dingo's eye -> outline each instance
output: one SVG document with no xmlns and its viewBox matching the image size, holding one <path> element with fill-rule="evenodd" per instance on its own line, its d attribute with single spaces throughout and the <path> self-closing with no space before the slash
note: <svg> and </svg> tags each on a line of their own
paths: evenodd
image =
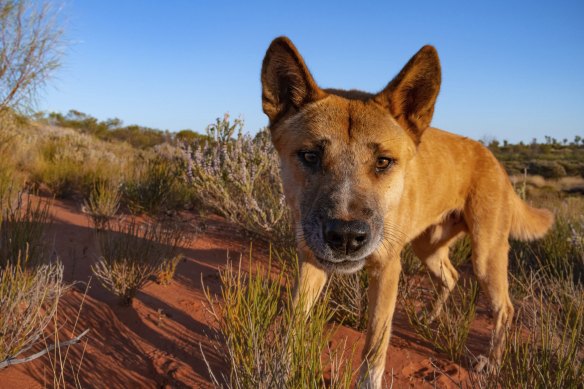
<svg viewBox="0 0 584 389">
<path fill-rule="evenodd" d="M 385 157 L 378 157 L 376 161 L 376 170 L 377 172 L 381 172 L 387 169 L 393 165 L 395 161 L 393 159 Z"/>
<path fill-rule="evenodd" d="M 318 153 L 310 151 L 304 151 L 299 153 L 302 162 L 307 165 L 310 166 L 315 166 L 319 161 L 319 157 Z"/>
</svg>

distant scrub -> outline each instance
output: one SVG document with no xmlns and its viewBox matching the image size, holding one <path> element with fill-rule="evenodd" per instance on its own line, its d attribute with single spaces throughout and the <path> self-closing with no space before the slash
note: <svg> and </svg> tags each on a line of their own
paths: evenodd
<svg viewBox="0 0 584 389">
<path fill-rule="evenodd" d="M 107 150 L 102 147 L 96 147 L 95 141 L 78 135 L 73 134 L 62 136 L 52 137 L 50 136 L 38 141 L 36 145 L 36 155 L 28 164 L 32 182 L 38 185 L 45 184 L 56 197 L 69 197 L 75 193 L 80 193 L 85 198 L 95 181 L 121 175 L 128 172 L 128 162 L 132 162 L 132 154 L 125 156 L 117 154 L 115 150 Z"/>
<path fill-rule="evenodd" d="M 175 137 L 176 141 L 184 143 L 192 143 L 200 141 L 210 140 L 207 135 L 200 134 L 191 130 L 186 129 L 180 131 L 175 134 Z"/>
<path fill-rule="evenodd" d="M 521 142 L 518 144 L 510 144 L 504 140 L 503 144 L 495 140 L 488 142 L 484 142 L 502 163 L 509 174 L 522 174 L 526 168 L 529 175 L 540 175 L 546 178 L 560 178 L 566 176 L 580 176 L 584 177 L 584 143 L 581 136 L 576 136 L 572 142 L 565 140 L 561 142 L 551 137 L 545 136 L 545 143 L 538 143 L 535 139 L 529 144 L 525 144 Z"/>
<path fill-rule="evenodd" d="M 75 110 L 71 110 L 65 115 L 55 112 L 47 113 L 38 113 L 35 118 L 51 125 L 76 129 L 84 133 L 92 135 L 102 140 L 109 141 L 114 140 L 126 142 L 137 148 L 149 148 L 162 143 L 170 141 L 173 136 L 167 131 L 163 131 L 142 126 L 135 125 L 123 126 L 121 119 L 109 119 L 102 121 L 84 113 Z"/>
</svg>

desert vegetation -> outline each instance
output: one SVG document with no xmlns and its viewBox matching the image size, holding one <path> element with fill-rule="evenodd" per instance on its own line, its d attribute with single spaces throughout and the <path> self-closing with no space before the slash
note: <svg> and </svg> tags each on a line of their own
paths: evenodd
<svg viewBox="0 0 584 389">
<path fill-rule="evenodd" d="M 192 362 L 190 375 L 199 375 L 208 386 L 231 388 L 348 388 L 356 383 L 359 338 L 342 337 L 342 333 L 357 334 L 367 327 L 367 273 L 332 276 L 307 323 L 291 304 L 292 288 L 298 269 L 292 229 L 279 174 L 279 162 L 266 128 L 252 134 L 245 130 L 243 121 L 224 114 L 200 133 L 188 129 L 175 133 L 137 125 L 126 125 L 116 118 L 101 120 L 79 111 L 31 113 L 38 87 L 44 85 L 59 66 L 64 44 L 55 8 L 25 0 L 0 1 L 0 200 L 0 373 L 34 364 L 43 365 L 42 374 L 36 371 L 36 383 L 56 387 L 80 387 L 115 379 L 99 368 L 102 361 L 90 359 L 102 349 L 116 348 L 111 354 L 129 352 L 113 362 L 117 372 L 121 363 L 130 371 L 150 362 L 150 370 L 122 375 L 128 382 L 144 384 L 137 375 L 152 375 L 157 386 L 199 386 L 178 373 L 180 357 Z M 472 272 L 470 242 L 466 237 L 451 248 L 450 258 L 462 277 L 439 316 L 430 320 L 427 304 L 438 291 L 409 247 L 402 252 L 403 267 L 398 312 L 405 320 L 395 325 L 416 339 L 405 347 L 424 343 L 431 355 L 432 374 L 402 380 L 437 387 L 437 377 L 443 377 L 451 387 L 546 387 L 581 388 L 584 377 L 584 140 L 577 135 L 573 140 L 546 137 L 543 142 L 511 144 L 494 140 L 483 141 L 508 170 L 517 193 L 529 202 L 555 210 L 557 223 L 544 239 L 531 243 L 511 242 L 510 284 L 516 312 L 501 366 L 480 374 L 471 372 L 479 354 L 489 348 L 485 342 L 471 342 L 474 318 L 488 324 L 487 306 Z M 224 247 L 231 240 L 244 241 L 250 256 L 235 258 L 222 251 L 219 269 L 206 269 L 193 258 L 203 252 L 192 249 L 198 234 L 217 239 L 207 225 L 223 225 L 218 238 Z M 198 296 L 204 314 L 177 308 L 182 303 L 169 289 Z M 161 352 L 154 343 L 136 345 L 134 338 L 173 343 Z M 197 340 L 183 334 L 204 322 L 205 329 Z M 68 240 L 60 237 L 76 217 L 80 218 Z M 84 233 L 87 239 L 80 248 L 72 242 Z M 141 353 L 147 355 L 136 365 L 126 365 Z M 386 384 L 391 388 L 395 375 L 390 370 Z M 69 219 L 54 214 L 57 207 L 61 213 L 69 212 Z M 156 307 L 155 314 L 148 312 L 147 303 Z M 457 366 L 456 372 L 442 367 L 450 364 Z M 83 378 L 90 370 L 100 375 Z M 90 329 L 95 337 L 83 338 Z M 81 310 L 90 301 L 89 313 Z M 154 362 L 163 355 L 164 363 Z"/>
<path fill-rule="evenodd" d="M 212 384 L 218 387 L 351 387 L 359 367 L 351 365 L 356 352 L 354 344 L 331 343 L 340 327 L 363 331 L 367 324 L 367 273 L 332 276 L 311 320 L 301 326 L 290 302 L 291 290 L 297 267 L 290 221 L 279 177 L 278 160 L 265 129 L 253 136 L 243 133 L 243 123 L 226 115 L 210 125 L 201 136 L 161 134 L 162 143 L 137 145 L 104 133 L 113 129 L 91 130 L 69 124 L 59 128 L 39 114 L 40 120 L 4 117 L 3 134 L 12 151 L 5 152 L 0 184 L 3 211 L 1 235 L 3 309 L 26 316 L 26 326 L 9 329 L 16 318 L 3 314 L 4 338 L 3 361 L 14 357 L 48 329 L 61 295 L 68 290 L 62 279 L 63 267 L 52 259 L 41 231 L 50 221 L 51 197 L 73 201 L 83 210 L 93 230 L 98 252 L 91 265 L 95 279 L 127 306 L 151 280 L 168 286 L 183 258 L 181 247 L 194 238 L 180 224 L 186 214 L 201 219 L 219 216 L 259 246 L 272 244 L 272 260 L 230 261 L 219 273 L 219 291 L 206 290 L 206 305 L 215 334 L 208 334 L 214 354 L 223 361 L 219 370 L 208 361 L 209 351 L 201 353 Z M 406 325 L 440 357 L 470 371 L 462 379 L 436 367 L 435 375 L 446 376 L 455 387 L 578 387 L 584 377 L 583 357 L 584 353 L 584 288 L 584 201 L 576 189 L 583 179 L 530 175 L 530 162 L 515 159 L 525 173 L 512 176 L 517 193 L 531 202 L 554 209 L 558 218 L 552 232 L 541 241 L 530 243 L 512 242 L 510 283 L 517 312 L 501 368 L 478 375 L 471 372 L 479 350 L 468 346 L 474 318 L 487 307 L 471 269 L 469 239 L 461 239 L 451 250 L 451 260 L 463 277 L 439 316 L 430 323 L 425 303 L 436 293 L 432 282 L 409 247 L 402 253 L 403 269 L 398 310 L 407 318 Z M 583 144 L 554 145 L 571 159 L 579 157 Z M 510 172 L 503 153 L 514 146 L 506 145 L 496 152 Z M 35 328 L 33 339 L 20 333 L 29 326 Z M 31 303 L 25 310 L 20 309 L 23 298 Z M 555 161 L 563 162 L 558 151 Z"/>
</svg>

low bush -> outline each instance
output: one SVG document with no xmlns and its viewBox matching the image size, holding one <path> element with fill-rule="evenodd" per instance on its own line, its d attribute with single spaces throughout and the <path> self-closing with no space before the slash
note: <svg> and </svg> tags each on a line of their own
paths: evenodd
<svg viewBox="0 0 584 389">
<path fill-rule="evenodd" d="M 231 122 L 227 114 L 223 119 L 217 119 L 216 123 L 208 127 L 206 135 L 209 140 L 185 145 L 185 170 L 196 195 L 201 203 L 248 232 L 284 247 L 293 246 L 294 235 L 291 229 L 290 218 L 284 198 L 281 180 L 279 174 L 279 160 L 270 140 L 270 136 L 267 130 L 262 130 L 253 138 L 242 133 L 243 122 L 239 120 Z"/>
<path fill-rule="evenodd" d="M 128 167 L 131 157 L 125 157 L 124 164 L 113 154 L 97 147 L 84 137 L 78 134 L 70 134 L 59 136 L 52 136 L 39 139 L 35 150 L 33 150 L 36 156 L 25 168 L 29 169 L 32 182 L 38 187 L 44 184 L 55 197 L 66 198 L 79 193 L 82 197 L 87 198 L 96 181 L 113 179 Z M 94 139 L 92 142 L 97 143 Z"/>
<path fill-rule="evenodd" d="M 556 161 L 533 161 L 529 163 L 527 168 L 529 174 L 534 175 L 540 175 L 546 178 L 558 178 L 566 176 L 566 171 L 563 165 Z"/>
</svg>

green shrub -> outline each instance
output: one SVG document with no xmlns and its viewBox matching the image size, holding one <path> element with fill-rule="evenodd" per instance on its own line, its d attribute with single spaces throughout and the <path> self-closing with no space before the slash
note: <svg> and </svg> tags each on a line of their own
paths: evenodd
<svg viewBox="0 0 584 389">
<path fill-rule="evenodd" d="M 531 175 L 540 175 L 546 178 L 558 178 L 566 176 L 566 170 L 561 164 L 556 161 L 538 161 L 531 161 L 528 166 L 528 173 Z"/>
<path fill-rule="evenodd" d="M 108 137 L 118 140 L 127 142 L 136 148 L 142 148 L 140 149 L 150 148 L 163 143 L 166 141 L 170 141 L 170 135 L 167 131 L 166 133 L 156 129 L 153 129 L 136 125 L 131 125 L 129 126 L 112 129 L 108 135 Z"/>
<path fill-rule="evenodd" d="M 76 110 L 71 110 L 65 115 L 55 112 L 47 113 L 38 113 L 37 119 L 51 124 L 63 127 L 72 128 L 95 137 L 102 140 L 108 141 L 115 140 L 129 143 L 132 147 L 143 149 L 152 147 L 169 141 L 171 137 L 169 133 L 146 127 L 135 125 L 123 126 L 121 120 L 116 118 L 100 121 L 94 117 Z"/>
<path fill-rule="evenodd" d="M 184 143 L 191 144 L 200 141 L 204 141 L 209 140 L 207 136 L 198 133 L 188 129 L 178 131 L 175 136 L 176 141 Z"/>
<path fill-rule="evenodd" d="M 233 388 L 350 388 L 352 373 L 352 353 L 346 354 L 342 347 L 331 349 L 327 346 L 333 331 L 325 326 L 331 316 L 326 300 L 328 295 L 314 306 L 309 320 L 297 309 L 292 307 L 290 283 L 283 269 L 272 279 L 271 265 L 264 269 L 250 264 L 250 272 L 246 274 L 242 269 L 241 260 L 237 269 L 230 263 L 220 272 L 221 286 L 221 298 L 214 297 L 206 290 L 209 311 L 216 322 L 220 334 L 217 338 L 216 351 L 229 367 L 229 373 L 219 376 L 207 365 L 215 387 Z M 329 377 L 325 380 L 325 371 Z"/>
<path fill-rule="evenodd" d="M 580 161 L 559 161 L 558 163 L 563 167 L 565 171 L 567 176 L 577 176 L 581 175 L 581 172 L 584 171 L 584 162 Z"/>
</svg>

